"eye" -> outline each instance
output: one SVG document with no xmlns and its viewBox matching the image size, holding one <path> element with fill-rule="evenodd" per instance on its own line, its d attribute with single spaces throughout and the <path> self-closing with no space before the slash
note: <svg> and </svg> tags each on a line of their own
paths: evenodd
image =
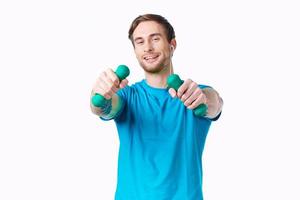
<svg viewBox="0 0 300 200">
<path fill-rule="evenodd" d="M 139 45 L 143 44 L 143 40 L 140 40 L 136 41 L 136 44 Z"/>
<path fill-rule="evenodd" d="M 155 41 L 159 41 L 161 39 L 158 37 L 153 37 L 154 42 Z"/>
</svg>

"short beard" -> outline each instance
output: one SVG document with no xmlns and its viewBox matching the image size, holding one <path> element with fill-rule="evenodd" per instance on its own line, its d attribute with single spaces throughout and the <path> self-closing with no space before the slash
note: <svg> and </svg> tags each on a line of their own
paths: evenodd
<svg viewBox="0 0 300 200">
<path fill-rule="evenodd" d="M 143 71 L 145 71 L 149 73 L 156 73 L 154 74 L 161 72 L 163 70 L 164 66 L 163 65 L 159 65 L 159 67 L 153 68 L 151 68 L 149 69 L 144 66 L 141 67 L 145 70 Z"/>
<path fill-rule="evenodd" d="M 159 63 L 159 64 L 152 68 L 148 68 L 147 66 L 143 65 L 142 61 L 140 64 L 142 68 L 143 68 L 145 72 L 150 73 L 156 74 L 159 73 L 165 69 L 167 65 L 163 62 Z"/>
</svg>

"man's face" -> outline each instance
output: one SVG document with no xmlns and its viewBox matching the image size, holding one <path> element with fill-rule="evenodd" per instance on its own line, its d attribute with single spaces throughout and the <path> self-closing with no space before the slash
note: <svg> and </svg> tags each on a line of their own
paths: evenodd
<svg viewBox="0 0 300 200">
<path fill-rule="evenodd" d="M 140 23 L 136 28 L 133 33 L 133 40 L 135 53 L 138 61 L 145 71 L 151 73 L 157 73 L 161 71 L 166 67 L 170 65 L 171 57 L 172 52 L 171 45 L 168 41 L 164 29 L 161 25 L 154 21 L 146 21 Z M 174 38 L 171 43 L 176 44 Z"/>
</svg>

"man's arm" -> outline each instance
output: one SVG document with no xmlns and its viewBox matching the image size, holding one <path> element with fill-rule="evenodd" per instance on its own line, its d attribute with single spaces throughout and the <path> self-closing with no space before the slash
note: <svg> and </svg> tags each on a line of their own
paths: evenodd
<svg viewBox="0 0 300 200">
<path fill-rule="evenodd" d="M 116 94 L 118 90 L 126 87 L 128 83 L 128 79 L 123 79 L 121 82 L 111 68 L 106 69 L 108 70 L 103 71 L 97 79 L 96 82 L 93 87 L 90 100 L 90 107 L 92 112 L 97 115 L 103 119 L 107 119 L 108 120 L 114 118 L 122 108 L 123 106 L 123 102 L 121 97 L 120 97 Z M 108 101 L 105 101 L 105 105 L 104 105 L 100 107 L 95 107 L 92 103 L 91 98 L 96 94 L 98 94 L 103 96 Z"/>
<path fill-rule="evenodd" d="M 95 107 L 90 100 L 90 103 L 91 111 L 96 115 L 104 119 L 108 119 L 107 120 L 114 118 L 118 113 L 121 110 L 123 102 L 121 98 L 116 94 L 114 94 L 111 99 L 107 101 L 105 105 L 101 108 L 99 107 Z M 95 94 L 95 92 L 92 92 L 91 97 L 92 98 Z"/>
<path fill-rule="evenodd" d="M 173 97 L 177 96 L 184 104 L 188 109 L 194 109 L 202 103 L 207 105 L 208 107 L 207 114 L 204 116 L 210 119 L 215 119 L 221 113 L 223 104 L 223 100 L 222 99 L 219 95 L 217 91 L 210 87 L 206 87 L 202 89 L 200 88 L 198 84 L 190 79 L 186 79 L 183 83 L 179 88 L 177 92 L 172 88 L 169 89 L 169 94 Z"/>
<path fill-rule="evenodd" d="M 213 119 L 215 118 L 221 113 L 223 105 L 223 101 L 221 97 L 220 96 L 217 91 L 212 88 L 208 87 L 205 88 L 201 91 L 205 94 L 206 98 L 206 104 L 208 107 L 207 113 L 206 116 L 208 118 Z"/>
</svg>

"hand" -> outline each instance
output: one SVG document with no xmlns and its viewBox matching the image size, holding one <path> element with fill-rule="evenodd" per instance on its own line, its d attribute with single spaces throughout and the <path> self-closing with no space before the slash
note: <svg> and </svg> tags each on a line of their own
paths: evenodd
<svg viewBox="0 0 300 200">
<path fill-rule="evenodd" d="M 97 79 L 95 84 L 94 85 L 93 90 L 92 90 L 94 94 L 97 93 L 101 95 L 107 99 L 111 99 L 112 97 L 120 88 L 125 88 L 128 83 L 128 81 L 129 80 L 125 79 L 120 82 L 118 78 L 114 72 L 111 68 L 108 68 L 100 74 L 100 75 Z"/>
<path fill-rule="evenodd" d="M 198 106 L 203 103 L 205 104 L 207 103 L 207 99 L 206 96 L 200 88 L 197 83 L 191 80 L 192 79 L 186 79 L 183 84 L 179 87 L 177 93 L 175 89 L 171 88 L 169 90 L 170 95 L 174 98 L 174 97 L 178 97 L 184 104 L 188 109 L 194 109 Z"/>
</svg>

